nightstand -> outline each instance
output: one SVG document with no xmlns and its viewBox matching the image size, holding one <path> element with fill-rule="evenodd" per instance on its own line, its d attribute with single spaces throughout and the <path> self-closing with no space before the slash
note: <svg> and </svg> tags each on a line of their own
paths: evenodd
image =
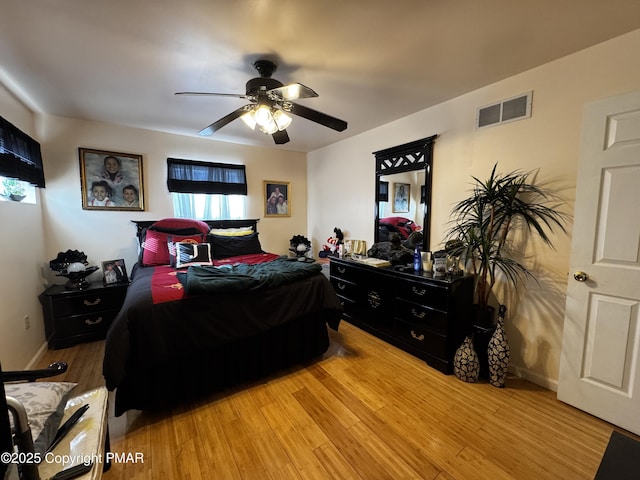
<svg viewBox="0 0 640 480">
<path fill-rule="evenodd" d="M 39 297 L 42 306 L 45 325 L 45 332 L 49 349 L 55 349 L 66 348 L 84 342 L 104 339 L 111 323 L 118 313 L 124 301 L 128 284 L 105 286 L 100 282 L 92 282 L 90 286 L 81 290 L 67 290 L 64 285 L 54 285 L 46 289 Z"/>
</svg>

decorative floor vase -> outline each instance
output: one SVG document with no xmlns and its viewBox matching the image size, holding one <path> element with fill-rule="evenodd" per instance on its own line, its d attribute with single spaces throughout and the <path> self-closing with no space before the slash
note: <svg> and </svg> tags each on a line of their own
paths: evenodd
<svg viewBox="0 0 640 480">
<path fill-rule="evenodd" d="M 454 356 L 454 373 L 457 378 L 465 382 L 474 383 L 479 379 L 480 367 L 478 356 L 473 346 L 473 342 L 471 336 L 467 336 L 462 344 L 457 350 Z"/>
<path fill-rule="evenodd" d="M 505 387 L 506 376 L 510 358 L 510 348 L 504 327 L 504 319 L 506 311 L 506 306 L 500 305 L 498 313 L 498 320 L 496 328 L 489 342 L 487 350 L 488 355 L 489 377 L 489 381 L 491 385 L 501 388 Z"/>
</svg>

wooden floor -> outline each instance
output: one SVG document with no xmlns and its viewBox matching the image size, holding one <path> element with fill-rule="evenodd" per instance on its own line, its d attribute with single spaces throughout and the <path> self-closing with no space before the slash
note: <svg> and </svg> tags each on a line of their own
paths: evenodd
<svg viewBox="0 0 640 480">
<path fill-rule="evenodd" d="M 613 428 L 607 423 L 557 401 L 554 393 L 515 377 L 509 378 L 505 389 L 494 388 L 487 383 L 468 384 L 430 368 L 425 363 L 343 322 L 338 333 L 332 332 L 332 346 L 319 362 L 268 378 L 264 382 L 242 386 L 163 413 L 130 412 L 109 420 L 112 452 L 143 456 L 144 463 L 114 463 L 104 480 L 169 479 L 436 479 L 440 480 L 503 479 L 593 479 Z M 102 341 L 62 350 L 47 351 L 39 366 L 61 358 L 71 363 L 65 379 L 79 382 L 82 389 L 101 384 Z"/>
</svg>

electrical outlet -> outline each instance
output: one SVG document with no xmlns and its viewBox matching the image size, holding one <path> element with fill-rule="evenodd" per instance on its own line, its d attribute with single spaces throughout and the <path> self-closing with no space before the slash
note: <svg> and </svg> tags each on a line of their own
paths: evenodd
<svg viewBox="0 0 640 480">
<path fill-rule="evenodd" d="M 25 330 L 31 329 L 30 328 L 30 319 L 29 315 L 25 315 L 23 319 L 24 321 L 24 326 Z"/>
</svg>

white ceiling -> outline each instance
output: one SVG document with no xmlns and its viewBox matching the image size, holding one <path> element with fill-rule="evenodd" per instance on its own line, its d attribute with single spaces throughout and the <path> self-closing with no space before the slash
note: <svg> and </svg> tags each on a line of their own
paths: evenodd
<svg viewBox="0 0 640 480">
<path fill-rule="evenodd" d="M 323 0 L 2 0 L 0 11 L 0 81 L 34 109 L 53 114 L 195 136 L 200 129 L 245 104 L 246 100 L 223 97 L 175 97 L 174 91 L 243 93 L 246 81 L 258 75 L 251 63 L 264 56 L 278 59 L 279 67 L 273 77 L 285 83 L 300 82 L 314 89 L 320 97 L 300 100 L 301 104 L 348 121 L 348 130 L 339 133 L 297 116 L 288 130 L 291 141 L 280 148 L 307 152 L 386 123 L 640 27 L 640 0 Z M 272 138 L 250 130 L 238 119 L 207 138 L 251 145 L 275 147 Z"/>
</svg>

